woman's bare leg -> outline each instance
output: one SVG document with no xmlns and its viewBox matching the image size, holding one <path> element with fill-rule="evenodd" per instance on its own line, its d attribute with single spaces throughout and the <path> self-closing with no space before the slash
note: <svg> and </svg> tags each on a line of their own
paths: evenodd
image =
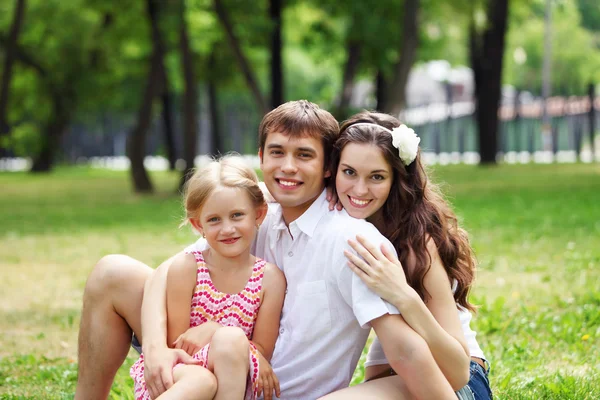
<svg viewBox="0 0 600 400">
<path fill-rule="evenodd" d="M 320 400 L 410 400 L 414 399 L 402 381 L 397 375 L 389 377 L 378 379 L 340 390 L 320 398 Z"/>
<path fill-rule="evenodd" d="M 192 400 L 212 400 L 217 390 L 217 381 L 215 377 L 210 371 L 203 367 L 194 365 L 181 365 L 174 369 L 173 374 L 175 384 L 156 399 L 159 400 L 177 400 L 181 399 Z"/>
<path fill-rule="evenodd" d="M 141 339 L 141 307 L 145 282 L 152 272 L 150 267 L 130 257 L 123 255 L 110 255 L 102 258 L 93 269 L 86 283 L 83 299 L 83 307 L 79 331 L 78 348 L 78 379 L 75 400 L 106 399 L 118 368 L 122 365 L 130 347 L 132 330 Z"/>
</svg>

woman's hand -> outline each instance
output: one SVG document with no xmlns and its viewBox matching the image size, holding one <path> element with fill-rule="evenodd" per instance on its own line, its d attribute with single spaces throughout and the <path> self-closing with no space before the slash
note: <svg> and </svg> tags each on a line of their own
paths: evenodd
<svg viewBox="0 0 600 400">
<path fill-rule="evenodd" d="M 408 285 L 402 265 L 395 255 L 383 244 L 380 249 L 370 243 L 363 236 L 357 235 L 357 241 L 349 240 L 348 243 L 363 259 L 345 249 L 344 253 L 348 260 L 348 265 L 361 279 L 367 286 L 382 298 L 398 307 L 400 310 L 402 304 L 409 298 L 415 298 L 416 292 Z"/>
<path fill-rule="evenodd" d="M 259 366 L 258 387 L 258 391 L 257 395 L 260 396 L 264 391 L 264 400 L 273 400 L 273 390 L 276 396 L 280 398 L 280 386 L 279 381 L 270 364 L 263 356 L 259 351 Z"/>
<path fill-rule="evenodd" d="M 190 328 L 178 337 L 173 344 L 173 347 L 177 349 L 181 349 L 190 355 L 193 355 L 199 351 L 203 347 L 210 342 L 215 331 L 221 327 L 221 325 L 212 321 L 208 321 L 200 325 Z"/>
<path fill-rule="evenodd" d="M 344 208 L 342 204 L 339 200 L 337 196 L 337 194 L 333 187 L 329 186 L 326 189 L 326 198 L 329 202 L 329 210 L 332 211 L 336 208 L 340 211 Z"/>
</svg>

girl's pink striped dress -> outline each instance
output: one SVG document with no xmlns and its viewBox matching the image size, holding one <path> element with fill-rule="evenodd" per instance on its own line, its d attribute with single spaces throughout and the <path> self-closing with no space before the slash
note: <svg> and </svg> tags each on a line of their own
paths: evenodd
<svg viewBox="0 0 600 400">
<path fill-rule="evenodd" d="M 251 339 L 260 304 L 260 299 L 264 270 L 266 262 L 258 258 L 254 265 L 252 274 L 245 287 L 242 291 L 236 294 L 227 294 L 219 291 L 213 284 L 201 252 L 192 251 L 198 264 L 197 275 L 197 282 L 191 304 L 190 327 L 197 326 L 209 320 L 217 322 L 224 326 L 240 327 L 249 339 Z M 150 400 L 144 377 L 144 362 L 143 353 L 131 368 L 130 373 L 135 385 L 135 399 L 140 400 Z M 257 381 L 259 369 L 258 360 L 258 350 L 250 342 L 249 361 L 250 367 L 245 399 L 255 399 L 257 391 Z M 207 366 L 210 343 L 192 356 L 200 361 L 200 366 Z"/>
</svg>

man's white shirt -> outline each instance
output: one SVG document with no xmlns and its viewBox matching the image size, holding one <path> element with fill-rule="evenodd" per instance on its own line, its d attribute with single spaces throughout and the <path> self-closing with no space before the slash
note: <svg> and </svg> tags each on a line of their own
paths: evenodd
<svg viewBox="0 0 600 400">
<path fill-rule="evenodd" d="M 398 310 L 371 291 L 348 267 L 344 250 L 353 251 L 347 243 L 347 239 L 354 239 L 358 233 L 375 245 L 385 244 L 392 250 L 392 245 L 368 222 L 350 217 L 345 211 L 329 211 L 324 191 L 301 217 L 286 226 L 279 204 L 269 204 L 269 211 L 260 229 L 250 253 L 276 265 L 284 272 L 287 280 L 287 289 L 282 313 L 280 329 L 271 363 L 281 385 L 281 400 L 304 400 L 315 399 L 348 386 L 369 334 L 370 321 L 386 314 L 399 314 Z M 205 245 L 199 240 L 196 248 L 201 251 Z"/>
</svg>

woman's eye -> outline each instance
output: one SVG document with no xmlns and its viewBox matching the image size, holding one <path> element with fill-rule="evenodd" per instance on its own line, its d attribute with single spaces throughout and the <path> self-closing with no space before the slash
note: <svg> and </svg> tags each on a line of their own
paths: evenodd
<svg viewBox="0 0 600 400">
<path fill-rule="evenodd" d="M 349 169 L 344 169 L 342 172 L 346 175 L 353 176 L 355 174 L 353 170 Z"/>
<path fill-rule="evenodd" d="M 381 175 L 373 175 L 372 178 L 373 180 L 380 181 L 385 179 L 386 178 Z"/>
</svg>

